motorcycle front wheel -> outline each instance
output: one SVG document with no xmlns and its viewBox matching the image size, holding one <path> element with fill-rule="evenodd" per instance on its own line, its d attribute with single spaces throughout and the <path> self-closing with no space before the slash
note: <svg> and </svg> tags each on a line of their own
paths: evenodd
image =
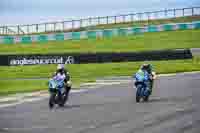
<svg viewBox="0 0 200 133">
<path fill-rule="evenodd" d="M 136 93 L 136 102 L 140 102 L 141 95 L 142 87 L 144 86 L 140 85 L 137 85 L 136 88 L 137 88 Z"/>
<path fill-rule="evenodd" d="M 51 93 L 50 95 L 49 102 L 49 107 L 51 110 L 54 106 L 56 102 L 56 98 L 55 100 L 56 96 L 56 94 L 55 93 Z"/>
</svg>

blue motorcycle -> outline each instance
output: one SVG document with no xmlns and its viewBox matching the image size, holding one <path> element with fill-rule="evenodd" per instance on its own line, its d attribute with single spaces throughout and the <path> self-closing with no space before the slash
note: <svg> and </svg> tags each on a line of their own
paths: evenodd
<svg viewBox="0 0 200 133">
<path fill-rule="evenodd" d="M 146 103 L 149 99 L 150 94 L 151 96 L 151 89 L 150 91 L 151 83 L 152 76 L 151 76 L 145 71 L 140 70 L 135 74 L 134 78 L 136 79 L 135 83 L 136 89 L 136 102 L 140 102 L 141 97 L 144 100 L 142 101 L 146 101 Z"/>
<path fill-rule="evenodd" d="M 140 102 L 141 97 L 143 100 L 143 101 L 147 102 L 149 99 L 150 93 L 150 89 L 148 88 L 149 84 L 149 82 L 148 81 L 144 82 L 137 82 L 135 83 L 136 89 L 136 102 Z"/>
<path fill-rule="evenodd" d="M 49 108 L 53 108 L 55 104 L 57 104 L 61 107 L 64 106 L 65 103 L 67 99 L 66 91 L 65 87 L 65 83 L 64 80 L 60 80 L 50 79 L 48 83 L 50 95 L 49 102 Z"/>
</svg>

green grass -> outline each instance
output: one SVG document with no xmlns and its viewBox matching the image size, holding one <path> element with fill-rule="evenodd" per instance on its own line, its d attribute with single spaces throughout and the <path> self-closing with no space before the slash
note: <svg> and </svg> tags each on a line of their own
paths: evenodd
<svg viewBox="0 0 200 133">
<path fill-rule="evenodd" d="M 139 67 L 143 62 L 129 62 L 125 63 L 116 63 L 94 64 L 73 64 L 66 66 L 69 70 L 71 74 L 72 78 L 72 81 L 76 86 L 81 84 L 80 83 L 88 82 L 92 82 L 96 80 L 96 78 L 110 76 L 130 76 L 134 73 L 136 72 Z M 50 77 L 51 73 L 56 69 L 56 65 L 37 65 L 35 66 L 18 66 L 4 67 L 0 67 L 0 78 L 21 78 L 46 77 Z M 153 61 L 149 62 L 152 63 L 156 72 L 160 74 L 163 73 L 172 73 L 181 72 L 196 71 L 200 71 L 200 57 L 196 57 L 193 59 L 181 60 L 159 61 Z M 0 95 L 5 95 L 14 93 L 19 92 L 27 92 L 32 91 L 43 90 L 47 89 L 47 85 L 46 84 L 47 80 L 10 80 L 8 81 L 0 81 L 1 86 L 0 91 Z"/>
<path fill-rule="evenodd" d="M 188 48 L 199 48 L 200 46 L 200 30 L 183 30 L 181 31 L 171 31 L 155 33 L 145 33 L 141 35 L 120 36 L 120 37 L 107 38 L 96 40 L 97 39 L 81 40 L 70 41 L 72 40 L 64 41 L 52 41 L 44 43 L 40 43 L 20 44 L 4 44 L 0 45 L 0 54 L 30 54 L 37 53 L 41 54 L 54 53 L 69 53 L 76 52 L 80 53 L 87 52 L 111 52 L 115 51 L 116 52 L 139 51 L 143 51 L 156 50 L 165 49 Z"/>
<path fill-rule="evenodd" d="M 47 89 L 47 80 L 0 80 L 1 89 L 0 90 L 0 95 L 4 95 L 13 94 L 19 93 L 30 92 L 43 90 Z"/>
</svg>

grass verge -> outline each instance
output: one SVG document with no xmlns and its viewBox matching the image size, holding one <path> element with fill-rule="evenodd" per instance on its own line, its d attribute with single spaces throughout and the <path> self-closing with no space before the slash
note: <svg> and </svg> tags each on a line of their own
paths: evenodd
<svg viewBox="0 0 200 133">
<path fill-rule="evenodd" d="M 6 95 L 19 93 L 32 92 L 36 91 L 45 90 L 47 87 L 47 80 L 1 80 L 0 83 L 1 87 L 0 91 L 0 95 Z"/>
<path fill-rule="evenodd" d="M 130 76 L 134 74 L 143 62 L 125 62 L 123 63 L 116 63 L 94 64 L 73 64 L 66 66 L 70 72 L 72 77 L 72 80 L 75 85 L 80 85 L 80 83 L 87 82 L 91 82 L 95 81 L 96 78 L 110 76 Z M 18 66 L 4 67 L 0 67 L 0 78 L 33 78 L 50 77 L 51 73 L 56 69 L 56 65 L 38 65 L 34 66 Z M 153 64 L 154 68 L 158 74 L 169 73 L 185 72 L 194 71 L 200 71 L 200 57 L 196 57 L 192 59 L 182 60 L 159 61 L 151 61 L 149 62 Z M 27 92 L 47 89 L 47 80 L 0 80 L 0 84 L 1 86 L 0 91 L 0 95 L 6 95 L 21 92 Z"/>
</svg>

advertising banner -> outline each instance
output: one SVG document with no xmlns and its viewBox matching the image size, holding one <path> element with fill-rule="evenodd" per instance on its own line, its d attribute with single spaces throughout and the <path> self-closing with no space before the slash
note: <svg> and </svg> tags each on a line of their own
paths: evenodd
<svg viewBox="0 0 200 133">
<path fill-rule="evenodd" d="M 192 58 L 192 54 L 190 50 L 180 49 L 182 50 L 160 50 L 156 51 L 136 52 L 110 52 L 90 53 L 74 53 L 60 54 L 34 55 L 0 55 L 0 65 L 8 66 L 27 65 L 34 65 L 53 64 L 81 64 L 96 63 L 117 62 L 122 62 L 152 60 L 171 60 L 176 59 L 174 60 L 181 59 L 187 59 Z"/>
<path fill-rule="evenodd" d="M 52 64 L 74 64 L 75 62 L 75 60 L 73 56 L 56 55 L 55 56 L 51 55 L 24 55 L 19 56 L 11 55 L 12 56 L 8 56 L 8 65 L 12 66 L 19 65 L 35 65 Z"/>
</svg>

